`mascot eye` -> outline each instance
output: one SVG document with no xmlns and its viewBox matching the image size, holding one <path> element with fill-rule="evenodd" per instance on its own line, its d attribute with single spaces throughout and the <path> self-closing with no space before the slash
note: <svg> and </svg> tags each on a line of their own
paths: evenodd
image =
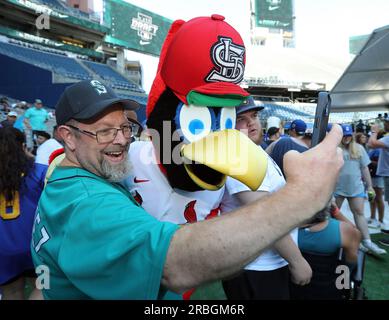
<svg viewBox="0 0 389 320">
<path fill-rule="evenodd" d="M 207 107 L 196 106 L 190 105 L 191 106 L 184 105 L 180 105 L 178 112 L 178 124 L 177 128 L 180 129 L 184 139 L 190 142 L 198 140 L 206 136 L 211 132 L 214 115 Z"/>
<path fill-rule="evenodd" d="M 220 130 L 229 129 L 233 129 L 235 128 L 236 120 L 236 112 L 235 108 L 228 108 L 226 107 L 221 109 L 219 114 L 218 117 L 219 117 L 218 121 L 220 128 L 219 127 Z"/>
</svg>

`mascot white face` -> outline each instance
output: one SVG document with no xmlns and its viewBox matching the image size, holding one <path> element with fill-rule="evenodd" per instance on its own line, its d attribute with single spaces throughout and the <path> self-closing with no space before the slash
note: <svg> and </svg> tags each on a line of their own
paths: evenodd
<svg viewBox="0 0 389 320">
<path fill-rule="evenodd" d="M 181 102 L 178 106 L 175 118 L 175 123 L 176 127 L 180 132 L 182 139 L 185 143 L 191 143 L 205 137 L 213 131 L 216 131 L 235 128 L 236 118 L 236 113 L 235 108 L 218 108 L 197 106 L 191 105 L 187 106 Z"/>
<path fill-rule="evenodd" d="M 236 114 L 235 108 L 250 96 L 238 84 L 243 79 L 245 60 L 245 49 L 243 41 L 237 31 L 224 21 L 224 17 L 215 14 L 210 17 L 202 17 L 193 19 L 187 22 L 179 21 L 174 22 L 164 43 L 161 54 L 159 68 L 150 93 L 147 108 L 147 127 L 155 130 L 159 133 L 161 141 L 171 138 L 165 136 L 163 124 L 168 122 L 173 132 L 178 132 L 179 139 L 170 141 L 171 150 L 159 150 L 159 159 L 163 159 L 163 153 L 178 150 L 183 161 L 179 164 L 173 163 L 161 163 L 171 186 L 189 191 L 205 190 L 217 190 L 224 185 L 227 175 L 234 177 L 243 182 L 253 189 L 258 188 L 263 179 L 267 166 L 267 156 L 243 134 L 235 130 Z"/>
</svg>

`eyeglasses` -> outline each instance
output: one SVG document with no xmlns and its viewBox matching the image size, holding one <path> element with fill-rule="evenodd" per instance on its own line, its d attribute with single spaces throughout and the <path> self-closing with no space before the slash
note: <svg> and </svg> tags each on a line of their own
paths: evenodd
<svg viewBox="0 0 389 320">
<path fill-rule="evenodd" d="M 109 128 L 96 131 L 95 133 L 85 130 L 79 128 L 69 124 L 67 126 L 81 133 L 95 137 L 98 143 L 104 144 L 105 143 L 109 143 L 115 140 L 116 137 L 119 130 L 121 130 L 123 135 L 126 139 L 130 139 L 131 137 L 135 137 L 139 136 L 141 127 L 136 123 L 130 122 L 124 125 L 119 128 Z"/>
</svg>

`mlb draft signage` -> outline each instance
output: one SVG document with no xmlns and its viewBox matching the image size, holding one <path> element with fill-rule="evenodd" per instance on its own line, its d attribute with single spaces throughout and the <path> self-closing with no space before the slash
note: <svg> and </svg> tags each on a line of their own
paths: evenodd
<svg viewBox="0 0 389 320">
<path fill-rule="evenodd" d="M 120 46 L 133 50 L 154 55 L 159 55 L 163 42 L 170 27 L 172 21 L 149 11 L 120 0 L 105 0 L 104 21 L 112 29 L 106 36 L 104 42 Z"/>
<path fill-rule="evenodd" d="M 137 18 L 134 17 L 132 18 L 131 29 L 136 30 L 138 35 L 140 39 L 139 44 L 143 46 L 146 45 L 151 44 L 151 43 L 153 39 L 156 35 L 158 30 L 158 26 L 152 23 L 152 16 L 149 16 L 145 14 L 138 12 L 137 14 Z"/>
</svg>

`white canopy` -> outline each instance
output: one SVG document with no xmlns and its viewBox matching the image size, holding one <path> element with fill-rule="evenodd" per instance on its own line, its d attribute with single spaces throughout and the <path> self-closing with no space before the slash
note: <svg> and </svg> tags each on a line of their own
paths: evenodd
<svg viewBox="0 0 389 320">
<path fill-rule="evenodd" d="M 358 111 L 389 110 L 389 25 L 381 28 L 374 30 L 370 37 L 360 52 L 353 60 L 336 83 L 330 92 L 331 100 L 331 112 L 349 112 Z"/>
</svg>

